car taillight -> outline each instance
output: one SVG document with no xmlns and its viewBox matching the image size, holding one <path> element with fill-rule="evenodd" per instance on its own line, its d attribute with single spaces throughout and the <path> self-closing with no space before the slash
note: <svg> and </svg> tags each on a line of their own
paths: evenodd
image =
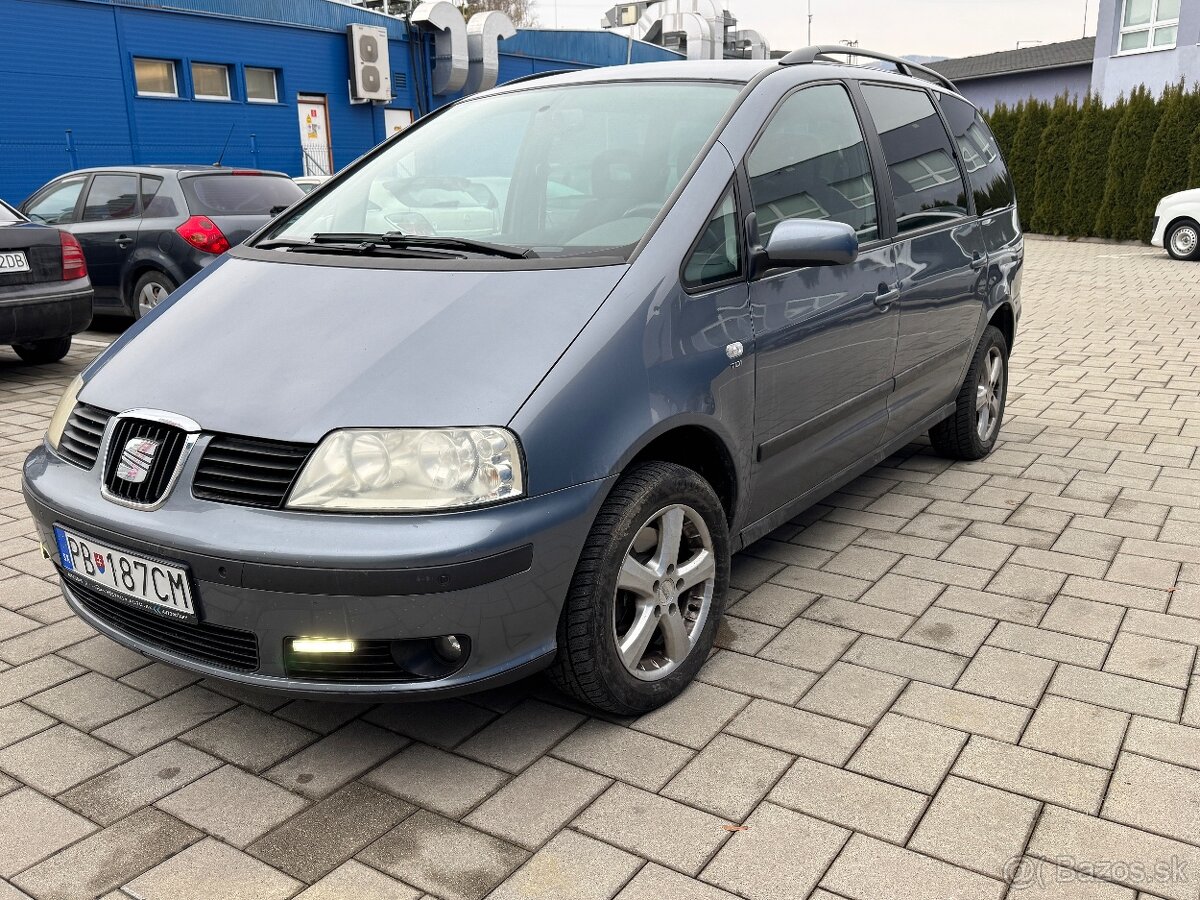
<svg viewBox="0 0 1200 900">
<path fill-rule="evenodd" d="M 81 246 L 75 236 L 65 231 L 60 231 L 60 241 L 62 261 L 62 280 L 78 280 L 88 275 L 86 262 Z"/>
<path fill-rule="evenodd" d="M 177 233 L 196 248 L 204 252 L 215 254 L 220 254 L 229 249 L 231 245 L 229 241 L 214 222 L 206 216 L 193 216 L 176 228 Z"/>
</svg>

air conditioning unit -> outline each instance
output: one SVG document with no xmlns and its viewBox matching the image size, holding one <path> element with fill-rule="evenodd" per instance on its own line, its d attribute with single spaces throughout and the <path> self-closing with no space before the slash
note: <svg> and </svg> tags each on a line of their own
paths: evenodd
<svg viewBox="0 0 1200 900">
<path fill-rule="evenodd" d="M 349 41 L 350 87 L 351 98 L 356 101 L 379 101 L 386 102 L 392 100 L 387 32 L 383 27 L 352 24 L 347 27 Z"/>
</svg>

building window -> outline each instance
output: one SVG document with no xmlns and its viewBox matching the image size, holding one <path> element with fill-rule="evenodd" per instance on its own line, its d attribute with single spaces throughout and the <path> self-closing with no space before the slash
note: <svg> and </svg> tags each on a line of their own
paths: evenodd
<svg viewBox="0 0 1200 900">
<path fill-rule="evenodd" d="M 1176 46 L 1178 22 L 1181 0 L 1125 0 L 1120 34 L 1119 53 L 1131 53 L 1165 49 L 1172 49 Z"/>
<path fill-rule="evenodd" d="M 267 68 L 245 67 L 246 94 L 248 102 L 274 103 L 278 102 L 277 83 L 275 70 Z"/>
<path fill-rule="evenodd" d="M 200 63 L 192 63 L 191 68 L 193 87 L 193 94 L 196 99 L 219 100 L 231 100 L 229 71 L 227 66 L 214 64 Z"/>
<path fill-rule="evenodd" d="M 156 97 L 178 97 L 178 91 L 175 62 L 166 60 L 135 58 L 134 64 L 136 91 L 138 95 Z"/>
</svg>

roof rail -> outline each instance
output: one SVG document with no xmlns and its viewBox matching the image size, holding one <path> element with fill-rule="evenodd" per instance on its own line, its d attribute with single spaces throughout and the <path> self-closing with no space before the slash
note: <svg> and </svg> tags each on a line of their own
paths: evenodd
<svg viewBox="0 0 1200 900">
<path fill-rule="evenodd" d="M 833 45 L 815 45 L 792 51 L 780 60 L 781 65 L 809 64 L 817 61 L 834 62 L 831 56 L 857 56 L 893 63 L 901 74 L 912 77 L 915 71 L 925 75 L 949 89 L 957 92 L 957 88 L 951 80 L 944 75 L 926 66 L 884 53 L 840 44 Z"/>
</svg>

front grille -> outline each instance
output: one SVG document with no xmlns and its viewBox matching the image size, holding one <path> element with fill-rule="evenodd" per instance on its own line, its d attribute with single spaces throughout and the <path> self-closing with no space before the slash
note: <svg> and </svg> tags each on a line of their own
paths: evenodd
<svg viewBox="0 0 1200 900">
<path fill-rule="evenodd" d="M 174 620 L 115 601 L 91 587 L 71 579 L 67 581 L 69 591 L 82 606 L 99 619 L 115 629 L 149 644 L 179 655 L 237 671 L 252 672 L 259 667 L 257 636 L 251 632 L 201 622 L 195 624 Z"/>
<path fill-rule="evenodd" d="M 119 420 L 113 429 L 108 448 L 104 480 L 105 485 L 110 494 L 122 500 L 141 505 L 153 504 L 162 499 L 176 471 L 188 434 L 179 428 L 161 423 L 130 418 Z M 151 441 L 156 443 L 148 461 L 144 453 L 141 457 L 145 476 L 142 481 L 127 480 L 118 476 L 119 470 L 123 470 L 122 457 L 129 443 L 135 440 Z"/>
<path fill-rule="evenodd" d="M 216 435 L 208 444 L 197 468 L 193 483 L 193 494 L 197 498 L 232 504 L 280 509 L 293 483 L 314 448 L 310 445 L 270 441 L 223 435 Z"/>
<path fill-rule="evenodd" d="M 105 429 L 113 413 L 82 403 L 77 403 L 69 418 L 62 435 L 57 451 L 62 458 L 75 465 L 85 469 L 91 469 L 96 462 Z"/>
<path fill-rule="evenodd" d="M 341 654 L 295 654 L 289 651 L 285 652 L 285 668 L 289 677 L 317 681 L 360 683 L 393 683 L 424 680 L 396 663 L 391 650 L 392 642 L 388 640 L 358 640 L 353 653 Z"/>
</svg>

